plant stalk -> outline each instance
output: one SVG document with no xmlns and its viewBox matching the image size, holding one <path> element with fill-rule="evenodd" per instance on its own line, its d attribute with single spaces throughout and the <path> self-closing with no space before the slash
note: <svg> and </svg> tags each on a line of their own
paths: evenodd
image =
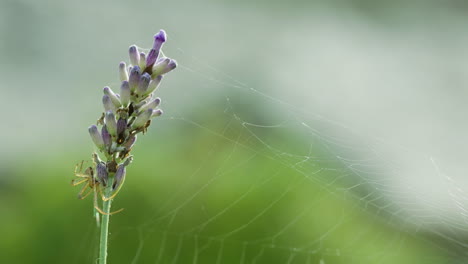
<svg viewBox="0 0 468 264">
<path fill-rule="evenodd" d="M 109 224 L 111 208 L 111 200 L 106 200 L 108 201 L 103 201 L 103 206 L 102 210 L 107 214 L 102 215 L 101 228 L 100 240 L 99 255 L 99 264 L 106 264 L 107 262 L 107 256 L 108 236 Z M 106 188 L 106 193 L 109 191 L 107 190 L 112 188 L 110 183 L 110 186 Z"/>
</svg>

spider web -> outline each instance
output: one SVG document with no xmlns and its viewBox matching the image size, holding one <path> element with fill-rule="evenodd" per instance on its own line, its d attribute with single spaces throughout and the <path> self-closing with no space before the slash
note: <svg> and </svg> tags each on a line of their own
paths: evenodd
<svg viewBox="0 0 468 264">
<path fill-rule="evenodd" d="M 130 181 L 125 188 L 137 188 L 153 194 L 141 223 L 121 228 L 113 227 L 111 244 L 127 238 L 135 242 L 134 255 L 124 263 L 147 263 L 148 258 L 154 263 L 442 263 L 463 263 L 467 258 L 467 196 L 463 181 L 442 158 L 440 160 L 431 153 L 412 148 L 383 137 L 379 137 L 342 120 L 338 120 L 294 104 L 244 82 L 178 48 L 171 57 L 182 58 L 177 74 L 194 83 L 201 90 L 179 90 L 173 93 L 179 96 L 164 95 L 166 115 L 157 126 L 161 137 L 180 131 L 190 131 L 193 137 L 165 142 L 177 148 L 188 148 L 186 157 L 173 156 L 169 153 L 159 161 L 153 161 L 155 166 L 168 166 L 163 175 L 141 172 L 152 168 L 145 168 L 134 174 L 144 174 L 152 180 L 146 185 Z M 192 164 L 177 168 L 177 164 L 185 162 Z M 139 164 L 151 163 L 151 156 Z M 170 40 L 180 45 L 173 35 Z M 181 167 L 191 167 L 188 172 Z M 188 87 L 184 83 L 177 87 Z"/>
</svg>

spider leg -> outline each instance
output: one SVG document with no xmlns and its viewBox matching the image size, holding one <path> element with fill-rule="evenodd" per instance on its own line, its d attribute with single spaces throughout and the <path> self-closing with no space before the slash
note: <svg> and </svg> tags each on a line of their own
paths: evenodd
<svg viewBox="0 0 468 264">
<path fill-rule="evenodd" d="M 82 184 L 84 182 L 88 181 L 88 177 L 87 179 L 73 179 L 71 183 L 73 185 L 71 186 L 76 186 Z"/>
<path fill-rule="evenodd" d="M 82 161 L 81 162 L 76 164 L 75 169 L 75 176 L 78 172 L 79 171 L 81 171 L 84 163 L 84 160 Z M 79 170 L 78 171 L 78 166 L 79 166 Z"/>
<path fill-rule="evenodd" d="M 94 193 L 94 208 L 100 213 L 104 215 L 112 215 L 120 212 L 124 210 L 123 208 L 119 209 L 119 210 L 108 213 L 104 212 L 103 210 L 99 208 L 98 203 L 98 198 L 97 200 L 98 195 L 96 190 Z M 102 190 L 99 189 L 99 190 L 102 196 Z M 96 187 L 97 189 L 97 186 Z"/>
<path fill-rule="evenodd" d="M 78 197 L 79 199 L 85 199 L 93 191 L 93 188 L 91 188 L 89 185 L 89 184 L 83 187 L 82 190 L 79 192 Z M 86 187 L 88 187 L 88 186 L 90 187 L 89 190 L 87 190 L 87 192 L 84 191 L 86 190 Z M 85 194 L 82 193 L 85 192 Z"/>
<path fill-rule="evenodd" d="M 118 188 L 116 189 L 118 190 L 113 191 L 112 195 L 109 197 L 105 197 L 103 194 L 102 196 L 102 192 L 101 191 L 102 199 L 103 201 L 107 201 L 113 199 L 118 193 L 123 185 L 123 184 L 125 180 L 125 175 L 122 179 L 122 180 Z"/>
</svg>

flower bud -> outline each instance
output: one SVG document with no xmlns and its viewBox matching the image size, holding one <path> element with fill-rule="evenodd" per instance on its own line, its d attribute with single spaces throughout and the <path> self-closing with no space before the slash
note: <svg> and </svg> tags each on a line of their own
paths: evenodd
<svg viewBox="0 0 468 264">
<path fill-rule="evenodd" d="M 157 60 L 159 55 L 159 50 L 151 49 L 146 60 L 146 64 L 148 68 L 151 68 Z"/>
<path fill-rule="evenodd" d="M 106 147 L 107 148 L 111 145 L 112 141 L 111 136 L 108 131 L 107 129 L 107 125 L 104 125 L 101 130 L 101 134 L 104 144 Z"/>
<path fill-rule="evenodd" d="M 177 63 L 176 60 L 171 59 L 167 66 L 162 70 L 160 74 L 165 74 L 171 71 L 177 67 Z"/>
<path fill-rule="evenodd" d="M 127 127 L 127 120 L 125 119 L 120 118 L 117 122 L 117 135 L 120 137 L 125 131 Z"/>
<path fill-rule="evenodd" d="M 147 91 L 149 84 L 151 80 L 151 78 L 150 74 L 146 73 L 143 73 L 141 76 L 138 86 L 136 90 L 136 93 L 140 95 L 143 95 Z"/>
<path fill-rule="evenodd" d="M 152 76 L 155 77 L 159 75 L 161 75 L 161 73 L 167 66 L 170 63 L 171 59 L 169 58 L 162 58 L 154 65 L 152 73 Z"/>
<path fill-rule="evenodd" d="M 104 162 L 100 162 L 96 164 L 96 171 L 97 179 L 100 180 L 98 181 L 104 185 L 102 186 L 107 186 L 108 176 L 107 168 Z"/>
<path fill-rule="evenodd" d="M 139 83 L 140 79 L 140 70 L 139 66 L 133 66 L 130 72 L 129 80 L 129 84 L 131 91 L 135 91 Z"/>
<path fill-rule="evenodd" d="M 135 45 L 131 45 L 129 49 L 129 55 L 131 63 L 132 64 L 135 66 L 139 66 L 140 56 L 138 49 Z"/>
<path fill-rule="evenodd" d="M 135 143 L 137 139 L 137 136 L 133 134 L 132 134 L 128 137 L 127 141 L 121 146 L 125 147 L 125 149 L 130 150 L 133 146 Z"/>
<path fill-rule="evenodd" d="M 108 95 L 114 105 L 118 108 L 122 105 L 121 104 L 119 97 L 110 89 L 110 87 L 105 86 L 107 87 L 104 87 L 103 91 L 105 95 Z"/>
<path fill-rule="evenodd" d="M 150 118 L 152 114 L 153 110 L 153 109 L 150 108 L 143 112 L 139 113 L 139 114 L 135 120 L 132 125 L 133 128 L 136 128 L 143 127 Z"/>
<path fill-rule="evenodd" d="M 109 111 L 105 113 L 105 121 L 107 128 L 108 132 L 113 136 L 116 136 L 117 132 L 117 124 L 113 112 Z"/>
<path fill-rule="evenodd" d="M 119 72 L 120 80 L 123 81 L 128 81 L 128 74 L 127 67 L 125 63 L 126 62 L 120 62 L 119 67 Z"/>
<path fill-rule="evenodd" d="M 119 164 L 119 165 L 115 174 L 115 176 L 112 188 L 115 190 L 119 188 L 124 181 L 125 180 L 126 170 L 126 166 L 123 164 Z"/>
<path fill-rule="evenodd" d="M 158 33 L 154 35 L 154 40 L 153 49 L 159 52 L 163 44 L 166 40 L 166 33 L 165 31 L 161 29 Z"/>
<path fill-rule="evenodd" d="M 121 85 L 120 92 L 120 100 L 123 107 L 127 107 L 130 101 L 131 92 L 130 89 L 128 81 L 123 81 Z"/>
<path fill-rule="evenodd" d="M 88 130 L 91 137 L 96 146 L 100 149 L 104 148 L 104 142 L 101 135 L 98 130 L 97 126 L 95 125 L 93 125 L 89 127 Z"/>
<path fill-rule="evenodd" d="M 161 99 L 159 98 L 154 98 L 156 99 L 152 100 L 148 103 L 147 103 L 140 108 L 139 111 L 139 112 L 143 112 L 150 108 L 152 109 L 156 109 L 159 105 L 161 101 Z"/>
<path fill-rule="evenodd" d="M 160 83 L 163 77 L 162 75 L 159 75 L 151 81 L 149 85 L 147 91 L 146 89 L 145 95 L 151 94 L 152 92 L 156 90 Z"/>
<path fill-rule="evenodd" d="M 115 112 L 117 109 L 115 105 L 113 103 L 111 99 L 108 95 L 104 95 L 102 99 L 103 105 L 106 112 L 109 111 Z"/>
<path fill-rule="evenodd" d="M 151 117 L 152 118 L 160 116 L 164 113 L 163 112 L 161 109 L 155 109 L 157 110 L 153 110 Z"/>
<path fill-rule="evenodd" d="M 143 52 L 141 52 L 140 55 L 140 59 L 139 66 L 141 69 L 145 69 L 147 64 L 146 61 L 146 54 Z"/>
</svg>

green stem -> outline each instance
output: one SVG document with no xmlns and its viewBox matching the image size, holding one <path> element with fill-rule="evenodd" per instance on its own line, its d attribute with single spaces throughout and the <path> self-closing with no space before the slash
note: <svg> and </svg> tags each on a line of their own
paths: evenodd
<svg viewBox="0 0 468 264">
<path fill-rule="evenodd" d="M 99 257 L 99 264 L 106 264 L 107 262 L 107 256 L 108 236 L 109 224 L 111 208 L 111 200 L 108 200 L 103 202 L 103 210 L 106 214 L 102 215 L 101 230 L 100 238 Z M 108 189 L 110 189 L 109 186 Z"/>
</svg>

